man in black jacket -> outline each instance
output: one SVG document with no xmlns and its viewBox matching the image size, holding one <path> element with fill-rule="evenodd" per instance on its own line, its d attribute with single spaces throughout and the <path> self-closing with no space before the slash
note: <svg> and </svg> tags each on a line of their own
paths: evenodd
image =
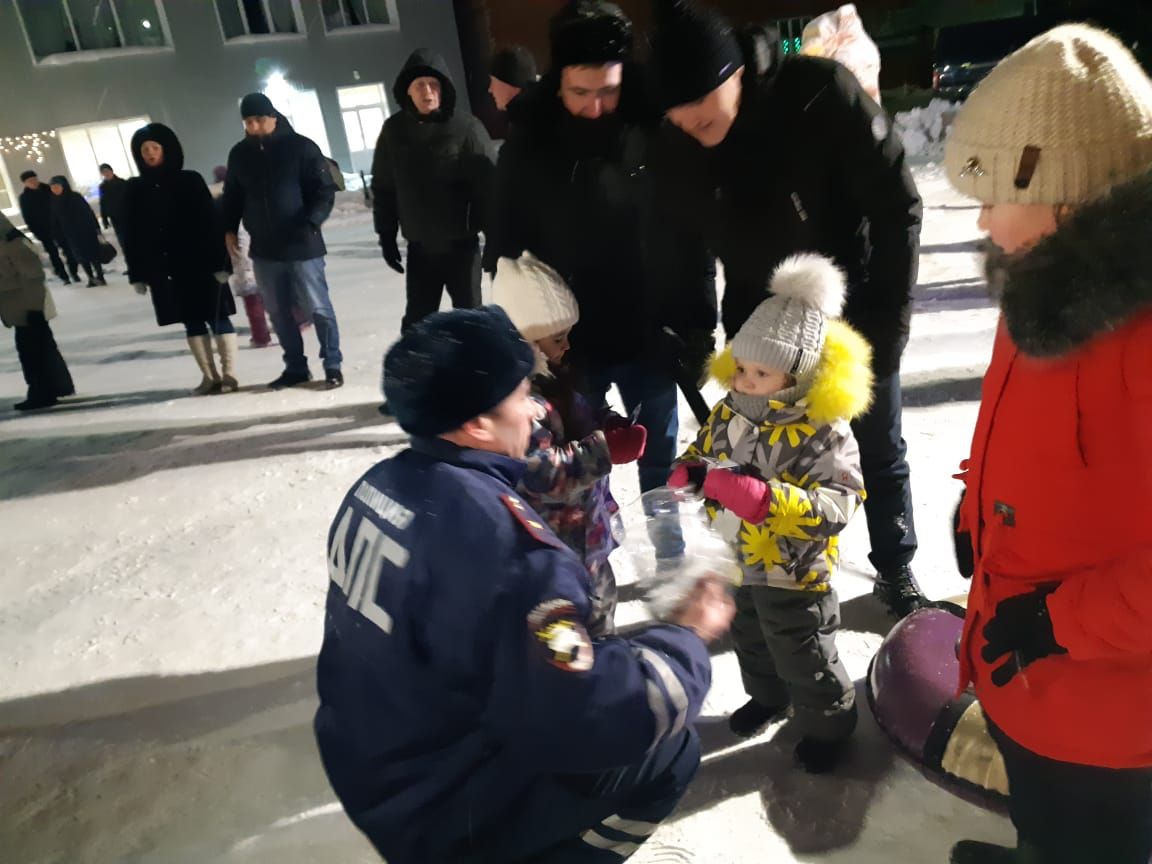
<svg viewBox="0 0 1152 864">
<path fill-rule="evenodd" d="M 515 258 L 527 250 L 562 274 L 579 302 L 580 320 L 571 333 L 570 363 L 587 379 L 588 396 L 599 402 L 616 383 L 629 415 L 638 409 L 637 422 L 649 430 L 647 449 L 639 461 L 640 483 L 644 491 L 664 485 L 677 451 L 677 388 L 668 358 L 657 348 L 667 324 L 696 345 L 693 366 L 700 368 L 712 347 L 716 310 L 704 244 L 660 244 L 662 250 L 677 257 L 674 266 L 685 288 L 674 298 L 649 276 L 649 257 L 655 245 L 646 159 L 660 118 L 642 77 L 642 70 L 631 62 L 632 23 L 615 4 L 593 0 L 574 0 L 551 23 L 552 70 L 509 105 L 511 131 L 499 154 L 496 217 L 485 259 L 491 270 L 500 256 Z"/>
<path fill-rule="evenodd" d="M 51 219 L 52 194 L 49 186 L 40 181 L 36 172 L 31 170 L 27 170 L 19 175 L 24 188 L 19 197 L 21 213 L 27 227 L 43 246 L 50 259 L 55 275 L 66 284 L 79 280 L 78 263 L 67 247 L 63 247 L 69 265 L 67 271 L 61 258 L 60 251 L 53 234 Z"/>
<path fill-rule="evenodd" d="M 103 179 L 99 187 L 101 221 L 104 229 L 112 228 L 116 236 L 122 253 L 124 248 L 123 238 L 124 214 L 124 205 L 127 186 L 127 181 L 117 176 L 111 165 L 106 163 L 100 165 L 100 172 Z"/>
<path fill-rule="evenodd" d="M 764 297 L 771 273 L 786 256 L 810 250 L 834 257 L 850 281 L 844 317 L 871 342 L 876 381 L 873 408 L 854 425 L 869 495 L 865 506 L 872 547 L 871 561 L 878 571 L 875 593 L 900 618 L 921 605 L 923 598 L 909 566 L 916 550 L 910 482 L 901 429 L 900 358 L 908 340 L 912 289 L 916 283 L 922 206 L 899 142 L 882 110 L 866 95 L 850 71 L 833 61 L 808 57 L 781 57 L 778 38 L 771 30 L 749 30 L 742 39 L 721 17 L 686 0 L 659 0 L 657 7 L 655 64 L 662 98 L 671 124 L 653 168 L 661 198 L 658 210 L 665 218 L 694 226 L 724 265 L 726 284 L 722 313 L 724 329 L 730 339 Z"/>
<path fill-rule="evenodd" d="M 392 90 L 402 110 L 385 121 L 375 148 L 372 182 L 375 226 L 386 264 L 400 274 L 405 272 L 397 242 L 397 229 L 401 229 L 408 242 L 406 311 L 401 324 L 403 333 L 439 307 L 445 287 L 455 308 L 474 308 L 481 303 L 481 268 L 478 233 L 485 228 L 495 167 L 495 149 L 485 128 L 474 116 L 456 111 L 456 91 L 443 59 L 433 51 L 419 50 L 410 55 Z"/>
<path fill-rule="evenodd" d="M 273 390 L 298 385 L 311 379 L 300 330 L 292 311 L 294 304 L 308 313 L 314 323 L 328 390 L 344 385 L 338 326 L 324 273 L 326 249 L 320 227 L 330 214 L 335 202 L 335 185 L 328 162 L 314 142 L 298 134 L 262 92 L 245 95 L 240 105 L 247 138 L 234 146 L 229 155 L 222 207 L 228 248 L 234 254 L 239 254 L 237 232 L 242 217 L 251 238 L 250 254 L 257 284 L 283 350 L 285 371 L 269 385 Z"/>
</svg>

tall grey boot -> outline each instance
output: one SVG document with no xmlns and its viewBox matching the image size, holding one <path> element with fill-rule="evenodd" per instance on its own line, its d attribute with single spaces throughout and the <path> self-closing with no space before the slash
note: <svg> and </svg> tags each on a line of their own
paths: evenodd
<svg viewBox="0 0 1152 864">
<path fill-rule="evenodd" d="M 216 347 L 220 355 L 221 365 L 221 390 L 225 392 L 236 392 L 240 388 L 235 375 L 235 369 L 237 353 L 237 337 L 235 333 L 217 334 L 215 338 Z"/>
</svg>

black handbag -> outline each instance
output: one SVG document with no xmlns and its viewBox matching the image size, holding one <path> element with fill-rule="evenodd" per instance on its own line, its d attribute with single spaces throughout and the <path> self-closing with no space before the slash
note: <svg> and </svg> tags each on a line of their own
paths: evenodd
<svg viewBox="0 0 1152 864">
<path fill-rule="evenodd" d="M 117 251 L 113 245 L 102 238 L 98 240 L 98 257 L 101 265 L 105 266 L 111 263 L 117 257 Z"/>
</svg>

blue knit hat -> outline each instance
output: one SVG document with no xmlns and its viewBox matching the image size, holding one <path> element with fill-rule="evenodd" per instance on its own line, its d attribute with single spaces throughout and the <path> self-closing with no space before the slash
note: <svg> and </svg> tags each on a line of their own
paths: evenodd
<svg viewBox="0 0 1152 864">
<path fill-rule="evenodd" d="M 387 351 L 383 369 L 383 391 L 392 413 L 403 430 L 415 436 L 436 436 L 460 428 L 464 423 L 490 411 L 515 391 L 533 371 L 535 356 L 532 347 L 524 339 L 500 306 L 483 306 L 472 310 L 456 310 L 430 315 L 417 324 Z"/>
</svg>

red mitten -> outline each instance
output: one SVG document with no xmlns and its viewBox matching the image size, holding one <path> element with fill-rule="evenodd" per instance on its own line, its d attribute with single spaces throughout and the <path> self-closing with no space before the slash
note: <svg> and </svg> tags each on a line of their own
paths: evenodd
<svg viewBox="0 0 1152 864">
<path fill-rule="evenodd" d="M 718 502 L 722 506 L 746 522 L 757 524 L 763 522 L 771 512 L 772 493 L 769 484 L 758 478 L 743 474 L 738 474 L 731 470 L 712 470 L 707 475 L 702 490 L 704 497 Z"/>
<path fill-rule="evenodd" d="M 647 434 L 646 428 L 640 425 L 631 425 L 605 430 L 604 432 L 612 463 L 619 464 L 634 462 L 642 456 L 645 450 Z"/>
<path fill-rule="evenodd" d="M 669 488 L 678 489 L 689 487 L 695 490 L 701 489 L 707 474 L 707 466 L 700 462 L 681 462 L 675 466 L 666 483 Z"/>
</svg>

